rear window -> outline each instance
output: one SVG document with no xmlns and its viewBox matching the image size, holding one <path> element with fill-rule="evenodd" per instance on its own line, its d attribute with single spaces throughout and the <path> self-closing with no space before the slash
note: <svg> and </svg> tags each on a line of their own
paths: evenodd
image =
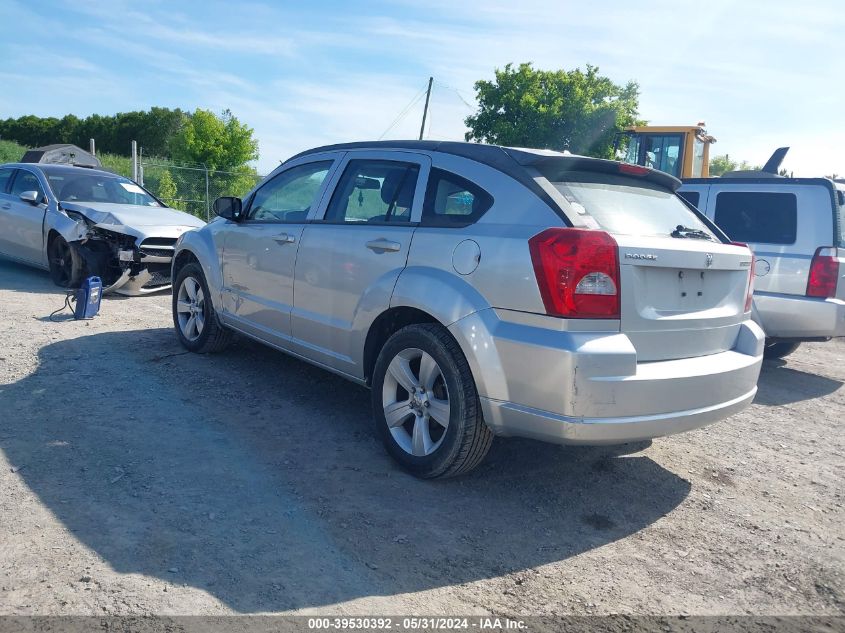
<svg viewBox="0 0 845 633">
<path fill-rule="evenodd" d="M 690 210 L 676 194 L 670 190 L 644 180 L 629 177 L 587 172 L 569 172 L 566 181 L 552 182 L 553 186 L 565 197 L 575 211 L 588 226 L 600 227 L 610 232 L 619 234 L 667 236 L 679 226 L 705 232 L 715 241 L 720 241 L 694 212 Z"/>
<path fill-rule="evenodd" d="M 841 188 L 837 187 L 836 198 L 838 205 L 838 217 L 839 239 L 839 247 L 845 247 L 845 188 Z"/>
<path fill-rule="evenodd" d="M 719 192 L 716 199 L 715 222 L 733 241 L 752 243 L 781 244 L 794 244 L 796 240 L 797 224 L 797 199 L 794 193 L 748 192 Z"/>
<path fill-rule="evenodd" d="M 691 204 L 697 208 L 698 208 L 700 200 L 700 193 L 695 191 L 679 191 L 677 194 L 686 200 Z"/>
</svg>

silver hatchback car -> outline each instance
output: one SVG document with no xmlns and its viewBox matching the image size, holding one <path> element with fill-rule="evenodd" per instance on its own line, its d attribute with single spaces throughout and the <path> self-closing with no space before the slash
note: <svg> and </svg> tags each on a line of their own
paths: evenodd
<svg viewBox="0 0 845 633">
<path fill-rule="evenodd" d="M 451 476 L 469 471 L 483 459 L 495 435 L 526 437 L 566 444 L 626 443 L 689 430 L 724 418 L 746 407 L 755 395 L 765 336 L 750 318 L 752 255 L 745 245 L 735 245 L 710 221 L 674 193 L 681 183 L 669 175 L 641 167 L 553 152 L 451 142 L 411 141 L 344 144 L 313 149 L 287 160 L 243 199 L 221 198 L 214 205 L 219 217 L 202 229 L 185 233 L 175 245 L 173 315 L 178 338 L 187 349 L 198 352 L 218 351 L 236 331 L 371 388 L 376 425 L 389 453 L 405 468 L 420 477 Z"/>
</svg>

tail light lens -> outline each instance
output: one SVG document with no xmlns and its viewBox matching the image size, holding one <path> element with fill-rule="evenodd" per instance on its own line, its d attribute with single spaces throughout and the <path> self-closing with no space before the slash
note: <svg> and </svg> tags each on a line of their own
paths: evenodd
<svg viewBox="0 0 845 633">
<path fill-rule="evenodd" d="M 749 278 L 747 288 L 747 292 L 745 301 L 744 312 L 748 312 L 752 309 L 753 301 L 753 296 L 755 273 L 756 257 L 746 243 L 736 242 L 730 242 L 734 245 L 746 248 L 750 251 L 751 257 L 751 262 L 749 272 Z"/>
<path fill-rule="evenodd" d="M 536 278 L 547 313 L 551 315 L 572 318 L 620 319 L 620 285 L 618 247 L 614 239 L 605 231 L 569 228 L 550 228 L 529 239 L 529 247 Z"/>
<path fill-rule="evenodd" d="M 821 247 L 816 250 L 812 260 L 807 284 L 806 297 L 831 298 L 836 296 L 839 273 L 839 261 L 837 255 L 837 249 L 833 247 Z"/>
</svg>

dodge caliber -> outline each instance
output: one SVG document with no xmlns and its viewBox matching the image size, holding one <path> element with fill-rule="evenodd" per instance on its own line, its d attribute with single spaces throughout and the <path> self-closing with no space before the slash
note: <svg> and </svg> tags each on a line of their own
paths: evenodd
<svg viewBox="0 0 845 633">
<path fill-rule="evenodd" d="M 216 219 L 203 228 L 183 234 L 174 248 L 172 308 L 176 334 L 186 349 L 202 353 L 222 349 L 238 332 L 370 388 L 376 428 L 389 454 L 412 474 L 429 479 L 468 472 L 485 457 L 494 436 L 518 436 L 565 444 L 627 443 L 690 430 L 729 417 L 752 402 L 762 361 L 764 335 L 751 318 L 752 254 L 746 246 L 733 243 L 709 220 L 674 193 L 681 183 L 667 174 L 638 166 L 553 152 L 454 142 L 396 141 L 336 145 L 309 150 L 286 161 L 242 199 L 222 197 L 215 202 Z"/>
</svg>

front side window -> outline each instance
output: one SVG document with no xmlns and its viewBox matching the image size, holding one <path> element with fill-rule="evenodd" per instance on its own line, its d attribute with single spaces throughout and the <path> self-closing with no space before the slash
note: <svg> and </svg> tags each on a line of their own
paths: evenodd
<svg viewBox="0 0 845 633">
<path fill-rule="evenodd" d="M 5 169 L 0 169 L 0 193 L 6 193 L 8 189 L 9 184 L 13 170 L 7 168 Z"/>
<path fill-rule="evenodd" d="M 796 242 L 797 222 L 797 199 L 794 193 L 749 192 L 719 192 L 716 199 L 715 222 L 733 241 L 747 243 L 792 244 Z"/>
<path fill-rule="evenodd" d="M 247 216 L 247 220 L 261 222 L 277 222 L 298 223 L 305 222 L 312 205 L 316 202 L 316 198 L 333 162 L 331 161 L 321 161 L 295 167 L 281 173 L 262 186 L 253 196 Z"/>
<path fill-rule="evenodd" d="M 492 196 L 475 184 L 457 175 L 438 169 L 432 169 L 429 179 L 423 211 L 422 221 L 424 225 L 445 226 L 464 226 L 475 222 L 492 206 L 493 202 Z"/>
<path fill-rule="evenodd" d="M 405 223 L 410 222 L 413 199 L 419 173 L 419 166 L 411 163 L 381 160 L 350 160 L 335 190 L 325 217 L 325 221 L 353 223 L 374 222 Z"/>
<path fill-rule="evenodd" d="M 24 192 L 31 191 L 37 191 L 40 198 L 43 194 L 41 184 L 36 176 L 31 172 L 23 170 L 18 170 L 16 175 L 12 183 L 12 189 L 10 193 L 15 196 L 18 196 Z"/>
<path fill-rule="evenodd" d="M 570 204 L 574 212 L 583 220 L 583 224 L 618 234 L 668 236 L 679 226 L 702 232 L 715 242 L 720 240 L 701 219 L 671 190 L 650 182 L 625 176 L 588 172 L 568 172 L 566 181 L 551 182 Z"/>
</svg>

